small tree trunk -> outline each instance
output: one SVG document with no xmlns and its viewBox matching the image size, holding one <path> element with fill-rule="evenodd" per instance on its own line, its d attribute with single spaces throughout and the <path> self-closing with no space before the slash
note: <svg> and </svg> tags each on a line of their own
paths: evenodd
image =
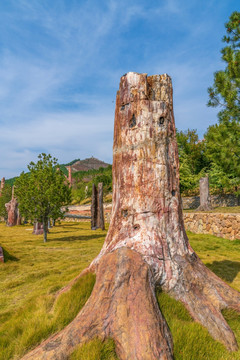
<svg viewBox="0 0 240 360">
<path fill-rule="evenodd" d="M 104 216 L 103 199 L 103 183 L 98 183 L 98 188 L 97 192 L 98 198 L 98 207 L 97 216 L 98 220 L 97 223 L 97 227 L 103 229 L 101 230 L 105 230 Z"/>
<path fill-rule="evenodd" d="M 73 321 L 62 331 L 51 337 L 23 358 L 26 359 L 58 360 L 67 358 L 76 345 L 87 341 L 97 336 L 101 338 L 111 337 L 115 340 L 117 354 L 121 360 L 166 360 L 173 359 L 173 353 L 171 335 L 164 319 L 158 307 L 154 292 L 155 286 L 159 286 L 178 300 L 183 302 L 194 319 L 206 327 L 211 335 L 232 351 L 238 348 L 235 336 L 221 314 L 221 310 L 227 307 L 240 311 L 240 294 L 225 283 L 204 266 L 189 244 L 184 227 L 179 186 L 179 164 L 173 112 L 171 78 L 165 74 L 147 77 L 147 74 L 128 73 L 122 77 L 116 101 L 113 156 L 113 203 L 110 227 L 100 254 L 93 261 L 88 270 L 96 272 L 96 283 L 91 296 L 85 306 Z"/>
<path fill-rule="evenodd" d="M 204 211 L 208 211 L 212 209 L 211 203 L 211 199 L 209 191 L 209 179 L 208 177 L 204 177 L 200 179 L 200 205 L 197 210 Z"/>
</svg>

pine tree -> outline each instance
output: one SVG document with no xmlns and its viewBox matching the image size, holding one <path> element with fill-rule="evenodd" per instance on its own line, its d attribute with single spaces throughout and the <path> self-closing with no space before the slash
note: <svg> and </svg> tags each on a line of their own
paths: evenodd
<svg viewBox="0 0 240 360">
<path fill-rule="evenodd" d="M 207 154 L 212 162 L 212 168 L 217 169 L 224 174 L 225 179 L 230 179 L 225 183 L 227 188 L 234 184 L 235 190 L 238 190 L 240 182 L 240 12 L 235 11 L 231 15 L 228 22 L 225 25 L 227 33 L 222 39 L 227 45 L 221 50 L 222 58 L 226 65 L 226 69 L 215 72 L 214 77 L 214 85 L 208 89 L 209 97 L 208 106 L 219 107 L 221 108 L 218 114 L 219 124 L 214 125 L 209 127 L 205 135 L 207 147 Z"/>
<path fill-rule="evenodd" d="M 240 12 L 235 11 L 231 15 L 228 22 L 225 25 L 227 33 L 223 38 L 222 41 L 228 44 L 221 51 L 222 55 L 222 59 L 226 64 L 226 69 L 215 72 L 214 77 L 214 83 L 212 87 L 208 88 L 209 98 L 208 106 L 221 107 L 221 110 L 218 114 L 219 122 L 226 122 L 232 121 L 240 122 Z"/>
</svg>

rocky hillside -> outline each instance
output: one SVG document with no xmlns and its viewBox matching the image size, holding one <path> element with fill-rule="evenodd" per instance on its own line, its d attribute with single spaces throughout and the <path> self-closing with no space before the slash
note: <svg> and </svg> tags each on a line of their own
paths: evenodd
<svg viewBox="0 0 240 360">
<path fill-rule="evenodd" d="M 73 172 L 83 171 L 94 170 L 98 170 L 101 166 L 102 168 L 106 168 L 111 164 L 108 164 L 96 158 L 92 157 L 91 158 L 87 158 L 83 160 L 78 160 L 71 165 L 72 171 Z"/>
</svg>

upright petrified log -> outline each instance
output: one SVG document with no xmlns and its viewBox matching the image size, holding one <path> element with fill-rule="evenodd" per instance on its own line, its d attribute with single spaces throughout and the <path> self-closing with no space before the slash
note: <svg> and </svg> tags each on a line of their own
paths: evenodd
<svg viewBox="0 0 240 360">
<path fill-rule="evenodd" d="M 103 183 L 98 183 L 98 187 L 97 189 L 94 183 L 92 186 L 92 194 L 91 213 L 91 229 L 93 230 L 97 230 L 95 229 L 100 228 L 103 230 L 105 229 L 104 218 L 103 199 Z"/>
<path fill-rule="evenodd" d="M 42 235 L 44 231 L 43 226 L 44 225 L 40 222 L 35 221 L 37 222 L 34 223 L 33 234 L 36 235 Z"/>
<path fill-rule="evenodd" d="M 0 245 L 0 262 L 4 263 L 4 255 L 2 247 Z"/>
<path fill-rule="evenodd" d="M 209 189 L 209 178 L 208 177 L 204 177 L 199 180 L 200 187 L 200 205 L 197 210 L 205 211 L 212 210 L 211 201 Z"/>
<path fill-rule="evenodd" d="M 23 359 L 51 359 L 58 360 L 66 358 L 73 350 L 76 345 L 87 341 L 97 336 L 101 338 L 112 337 L 115 341 L 117 354 L 121 360 L 159 360 L 173 359 L 173 351 L 170 331 L 158 307 L 154 292 L 156 286 L 160 286 L 174 297 L 184 303 L 193 318 L 205 326 L 213 337 L 223 343 L 230 350 L 237 350 L 237 344 L 233 333 L 221 314 L 221 310 L 227 306 L 240 311 L 240 294 L 225 283 L 204 266 L 189 244 L 184 228 L 179 189 L 179 164 L 173 112 L 171 78 L 167 75 L 156 75 L 147 77 L 147 74 L 128 73 L 122 77 L 116 101 L 113 156 L 113 206 L 109 230 L 101 252 L 86 271 L 96 271 L 96 283 L 91 296 L 85 306 L 73 321 L 64 330 L 45 341 Z"/>
<path fill-rule="evenodd" d="M 7 224 L 7 226 L 14 226 L 18 224 L 18 204 L 17 200 L 14 196 L 14 187 L 13 185 L 12 192 L 12 199 L 6 204 L 5 205 L 8 215 Z"/>
<path fill-rule="evenodd" d="M 91 211 L 91 229 L 93 230 L 97 229 L 97 225 L 98 211 L 98 202 L 97 189 L 95 184 L 93 182 L 92 187 L 92 194 Z"/>
<path fill-rule="evenodd" d="M 105 230 L 104 216 L 103 199 L 103 183 L 98 183 L 98 211 L 97 226 L 103 230 Z"/>
<path fill-rule="evenodd" d="M 0 192 L 0 197 L 2 195 L 2 191 L 5 185 L 5 177 L 3 177 L 1 181 Z"/>
</svg>

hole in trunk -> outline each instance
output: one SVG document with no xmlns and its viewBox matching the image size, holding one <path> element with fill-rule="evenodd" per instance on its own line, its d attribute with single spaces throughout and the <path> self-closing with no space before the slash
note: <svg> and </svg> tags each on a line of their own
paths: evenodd
<svg viewBox="0 0 240 360">
<path fill-rule="evenodd" d="M 176 192 L 175 190 L 172 190 L 172 196 L 175 196 Z"/>
<path fill-rule="evenodd" d="M 160 117 L 158 123 L 159 127 L 160 126 L 164 124 L 164 117 Z"/>
<path fill-rule="evenodd" d="M 122 215 L 123 217 L 127 217 L 128 215 L 128 211 L 129 210 L 126 209 L 122 210 Z"/>
<path fill-rule="evenodd" d="M 139 230 L 140 229 L 140 225 L 139 224 L 135 224 L 133 227 L 134 230 Z"/>
<path fill-rule="evenodd" d="M 132 128 L 136 126 L 136 118 L 134 114 L 133 115 L 129 122 L 129 127 Z"/>
</svg>

